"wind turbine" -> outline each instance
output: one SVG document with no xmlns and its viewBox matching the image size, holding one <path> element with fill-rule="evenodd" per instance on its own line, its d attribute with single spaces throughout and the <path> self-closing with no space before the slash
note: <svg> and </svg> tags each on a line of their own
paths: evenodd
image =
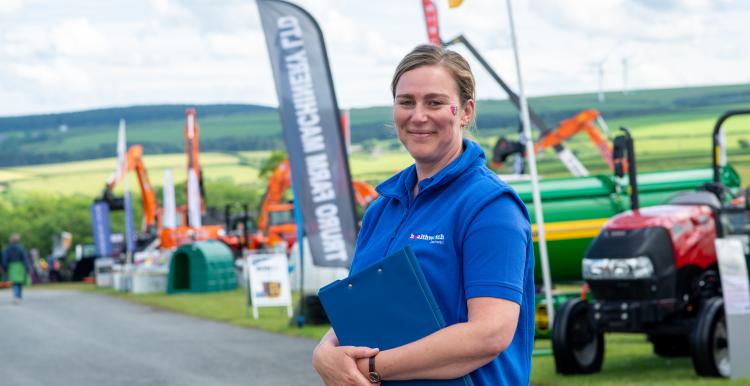
<svg viewBox="0 0 750 386">
<path fill-rule="evenodd" d="M 623 87 L 622 91 L 623 95 L 627 95 L 629 94 L 628 83 L 628 72 L 629 58 L 630 57 L 626 56 L 621 59 L 622 67 L 622 78 L 623 76 L 622 83 L 623 81 L 622 86 Z"/>
<path fill-rule="evenodd" d="M 631 90 L 630 84 L 634 73 L 634 69 L 638 67 L 639 64 L 637 56 L 630 52 L 623 55 L 621 59 L 622 69 L 622 91 L 623 95 L 629 95 L 634 94 L 634 90 Z"/>
<path fill-rule="evenodd" d="M 597 98 L 599 103 L 605 103 L 605 96 L 603 90 L 604 66 L 608 58 L 608 55 L 603 58 L 602 60 L 590 62 L 590 66 L 592 70 L 596 73 L 597 81 Z"/>
<path fill-rule="evenodd" d="M 592 65 L 597 73 L 598 79 L 598 99 L 599 103 L 605 103 L 605 97 L 603 89 L 604 73 L 604 67 L 609 58 L 613 52 L 621 46 L 622 41 L 617 41 L 615 45 L 610 49 L 607 52 L 601 59 L 592 63 Z"/>
<path fill-rule="evenodd" d="M 607 57 L 606 57 L 595 64 L 597 72 L 598 78 L 598 99 L 599 103 L 605 103 L 605 96 L 603 90 L 604 67 L 605 62 L 606 64 Z"/>
</svg>

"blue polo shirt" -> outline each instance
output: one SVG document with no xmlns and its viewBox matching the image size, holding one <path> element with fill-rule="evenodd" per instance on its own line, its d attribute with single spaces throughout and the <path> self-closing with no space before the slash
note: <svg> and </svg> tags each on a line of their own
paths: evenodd
<svg viewBox="0 0 750 386">
<path fill-rule="evenodd" d="M 448 325 L 468 321 L 467 299 L 478 297 L 494 297 L 512 301 L 520 305 L 520 314 L 514 337 L 508 348 L 489 363 L 470 374 L 475 385 L 529 385 L 534 334 L 534 261 L 529 217 L 524 204 L 512 189 L 487 168 L 483 150 L 474 142 L 464 139 L 464 151 L 459 157 L 435 175 L 420 182 L 418 195 L 413 196 L 412 189 L 417 180 L 415 165 L 410 166 L 378 186 L 377 190 L 381 196 L 368 208 L 364 216 L 350 273 L 354 273 L 395 252 L 407 245 L 412 247 L 445 319 Z"/>
</svg>

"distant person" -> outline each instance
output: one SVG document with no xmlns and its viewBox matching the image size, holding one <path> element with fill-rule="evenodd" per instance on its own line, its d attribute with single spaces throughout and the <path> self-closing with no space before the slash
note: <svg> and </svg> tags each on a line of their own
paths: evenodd
<svg viewBox="0 0 750 386">
<path fill-rule="evenodd" d="M 22 299 L 22 293 L 23 285 L 27 279 L 27 275 L 31 272 L 32 268 L 31 262 L 28 254 L 26 250 L 20 243 L 20 235 L 14 232 L 9 239 L 9 244 L 2 254 L 2 268 L 6 271 L 8 279 L 12 283 L 13 301 L 14 304 L 20 304 Z"/>
<path fill-rule="evenodd" d="M 8 281 L 6 275 L 6 273 L 4 265 L 4 261 L 2 252 L 2 248 L 0 246 L 0 288 L 4 288 L 3 284 Z"/>
<path fill-rule="evenodd" d="M 59 281 L 60 276 L 59 275 L 60 263 L 58 258 L 54 254 L 50 254 L 47 258 L 48 270 L 48 282 L 55 282 Z"/>
</svg>

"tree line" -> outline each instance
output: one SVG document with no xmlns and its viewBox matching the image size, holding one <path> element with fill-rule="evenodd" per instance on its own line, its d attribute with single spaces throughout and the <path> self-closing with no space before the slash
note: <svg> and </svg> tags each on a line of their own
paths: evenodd
<svg viewBox="0 0 750 386">
<path fill-rule="evenodd" d="M 6 247 L 9 236 L 13 233 L 19 233 L 25 246 L 30 249 L 37 249 L 41 257 L 49 255 L 52 250 L 54 237 L 62 232 L 70 232 L 73 236 L 73 244 L 93 244 L 92 225 L 89 208 L 93 201 L 91 197 L 79 194 L 75 195 L 62 195 L 57 193 L 16 191 L 9 189 L 0 194 L 0 248 Z M 238 185 L 227 179 L 205 181 L 206 201 L 208 206 L 214 208 L 212 212 L 220 215 L 224 213 L 224 207 L 228 204 L 247 204 L 252 212 L 256 210 L 264 190 L 263 186 L 252 186 Z M 110 212 L 110 225 L 113 233 L 125 233 L 125 217 L 122 211 Z M 133 191 L 133 202 L 134 222 L 137 231 L 142 220 L 142 207 L 138 191 Z M 178 205 L 185 202 L 185 183 L 175 185 L 175 194 Z M 162 187 L 156 187 L 157 198 L 161 203 Z M 71 247 L 68 258 L 72 260 L 74 251 Z"/>
<path fill-rule="evenodd" d="M 192 105 L 176 104 L 174 105 L 154 105 L 119 107 L 97 109 L 73 112 L 4 117 L 0 117 L 0 132 L 41 130 L 56 129 L 62 125 L 78 127 L 109 125 L 118 122 L 122 117 L 130 123 L 141 123 L 164 119 L 164 117 L 183 117 L 186 109 L 190 107 L 196 108 L 200 113 L 202 117 L 221 115 L 275 111 L 275 108 L 265 106 L 246 104 L 226 104 Z"/>
</svg>

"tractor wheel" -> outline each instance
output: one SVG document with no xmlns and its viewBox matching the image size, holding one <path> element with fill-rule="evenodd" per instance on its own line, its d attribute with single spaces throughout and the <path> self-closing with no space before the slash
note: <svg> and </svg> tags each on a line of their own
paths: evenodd
<svg viewBox="0 0 750 386">
<path fill-rule="evenodd" d="M 563 374 L 586 374 L 595 373 L 601 370 L 604 354 L 604 337 L 602 332 L 596 331 L 590 316 L 590 307 L 586 301 L 579 299 L 570 299 L 560 307 L 555 315 L 552 334 L 552 344 L 557 372 Z"/>
<path fill-rule="evenodd" d="M 698 375 L 712 377 L 730 377 L 730 363 L 728 343 L 728 332 L 726 326 L 726 319 L 724 311 L 724 303 L 722 297 L 713 297 L 706 302 L 700 311 L 696 325 L 691 335 L 691 347 L 694 369 Z"/>
<path fill-rule="evenodd" d="M 676 357 L 689 356 L 691 353 L 690 348 L 689 337 L 685 335 L 648 334 L 648 338 L 653 346 L 653 353 L 662 357 Z"/>
</svg>

